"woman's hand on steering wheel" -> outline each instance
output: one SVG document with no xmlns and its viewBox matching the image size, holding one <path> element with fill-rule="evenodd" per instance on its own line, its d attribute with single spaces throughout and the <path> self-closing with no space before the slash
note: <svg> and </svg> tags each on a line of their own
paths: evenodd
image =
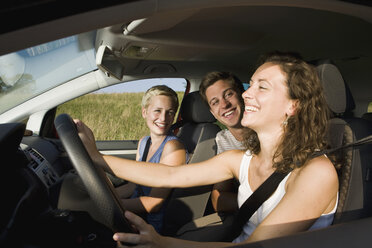
<svg viewBox="0 0 372 248">
<path fill-rule="evenodd" d="M 94 135 L 91 129 L 80 120 L 78 119 L 73 119 L 74 122 L 76 126 L 78 133 L 78 134 L 84 145 L 90 156 L 93 160 L 97 162 L 97 161 L 101 155 L 98 150 L 96 146 L 95 139 Z"/>
<path fill-rule="evenodd" d="M 140 217 L 132 213 L 133 212 L 126 211 L 125 216 L 130 223 L 134 226 L 134 228 L 138 230 L 138 234 L 132 233 L 114 233 L 113 239 L 118 242 L 118 247 L 131 247 L 129 246 L 125 246 L 120 242 L 132 244 L 136 246 L 154 248 L 166 247 L 165 242 L 165 237 L 158 234 L 152 226 L 148 224 Z"/>
</svg>

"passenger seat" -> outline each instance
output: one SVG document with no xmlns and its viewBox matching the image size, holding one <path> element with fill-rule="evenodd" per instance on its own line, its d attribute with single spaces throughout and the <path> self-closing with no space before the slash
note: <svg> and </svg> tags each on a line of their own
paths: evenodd
<svg viewBox="0 0 372 248">
<path fill-rule="evenodd" d="M 216 120 L 209 110 L 209 108 L 202 99 L 198 91 L 185 95 L 180 108 L 180 114 L 182 118 L 179 131 L 177 135 L 185 145 L 190 155 L 189 163 L 194 163 L 206 160 L 216 155 L 217 148 L 215 141 L 216 134 L 222 129 L 216 124 Z M 173 189 L 165 212 L 163 229 L 162 234 L 169 236 L 174 236 L 179 228 L 185 224 L 204 215 L 213 185 L 196 187 Z"/>
</svg>

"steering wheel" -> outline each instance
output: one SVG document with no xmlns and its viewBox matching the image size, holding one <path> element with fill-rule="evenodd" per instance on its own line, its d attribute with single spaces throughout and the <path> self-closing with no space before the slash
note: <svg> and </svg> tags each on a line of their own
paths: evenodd
<svg viewBox="0 0 372 248">
<path fill-rule="evenodd" d="M 56 130 L 65 149 L 74 167 L 81 179 L 90 197 L 98 208 L 102 216 L 106 226 L 110 228 L 114 232 L 129 232 L 134 233 L 135 231 L 128 221 L 124 216 L 125 209 L 115 191 L 111 183 L 105 174 L 104 170 L 98 165 L 94 164 L 79 136 L 75 124 L 70 116 L 66 114 L 61 114 L 54 120 Z"/>
</svg>

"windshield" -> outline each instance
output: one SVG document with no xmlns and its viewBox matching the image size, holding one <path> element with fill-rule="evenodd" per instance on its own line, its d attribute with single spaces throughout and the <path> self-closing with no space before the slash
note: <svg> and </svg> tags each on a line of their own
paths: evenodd
<svg viewBox="0 0 372 248">
<path fill-rule="evenodd" d="M 96 69 L 94 44 L 95 38 L 95 32 L 91 32 L 61 39 L 36 46 L 12 53 L 0 56 L 0 114 L 36 96 L 41 94 L 49 89 Z"/>
</svg>

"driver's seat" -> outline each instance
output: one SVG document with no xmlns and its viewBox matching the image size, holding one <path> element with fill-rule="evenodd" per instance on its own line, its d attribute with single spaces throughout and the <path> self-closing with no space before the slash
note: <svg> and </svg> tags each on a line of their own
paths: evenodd
<svg viewBox="0 0 372 248">
<path fill-rule="evenodd" d="M 372 188 L 368 173 L 371 161 L 371 145 L 353 149 L 343 149 L 335 154 L 338 162 L 342 165 L 338 172 L 339 174 L 339 200 L 337 210 L 335 216 L 334 223 L 338 223 L 358 219 L 362 217 L 372 215 L 371 202 L 371 198 L 368 193 Z M 354 142 L 359 139 L 371 134 L 371 129 L 365 123 L 366 121 L 359 118 L 345 118 L 344 115 L 350 105 L 351 93 L 343 79 L 341 74 L 337 67 L 328 61 L 324 61 L 318 64 L 317 68 L 324 90 L 327 103 L 333 115 L 330 121 L 329 136 L 329 142 L 332 148 L 341 146 L 345 144 Z M 363 135 L 357 135 L 363 133 Z"/>
</svg>

